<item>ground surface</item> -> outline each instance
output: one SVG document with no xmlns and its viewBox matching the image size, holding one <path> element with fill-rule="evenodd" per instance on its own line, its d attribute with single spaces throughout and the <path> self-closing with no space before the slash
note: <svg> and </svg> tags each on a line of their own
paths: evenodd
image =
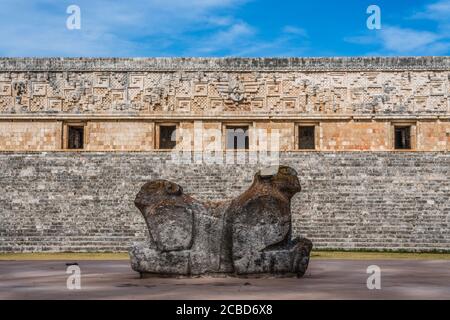
<svg viewBox="0 0 450 320">
<path fill-rule="evenodd" d="M 81 290 L 68 290 L 66 286 L 67 277 L 66 270 L 66 262 L 74 262 L 74 260 L 34 260 L 0 261 L 0 299 L 450 299 L 450 260 L 404 259 L 387 259 L 369 260 L 313 258 L 305 276 L 301 279 L 291 278 L 250 279 L 234 278 L 199 278 L 187 279 L 155 278 L 139 279 L 138 275 L 132 271 L 127 260 L 77 260 L 81 271 Z M 381 269 L 381 290 L 367 290 L 366 281 L 369 276 L 366 272 L 369 265 L 378 265 Z"/>
<path fill-rule="evenodd" d="M 450 260 L 450 252 L 445 253 L 423 252 L 391 252 L 369 251 L 327 251 L 313 250 L 311 256 L 315 259 L 342 259 L 361 260 L 392 259 L 425 260 Z M 60 253 L 50 252 L 41 252 L 37 253 L 0 253 L 0 260 L 63 260 L 67 261 L 78 260 L 129 260 L 129 256 L 127 252 L 109 253 L 93 253 L 89 252 L 83 253 L 59 252 Z"/>
</svg>

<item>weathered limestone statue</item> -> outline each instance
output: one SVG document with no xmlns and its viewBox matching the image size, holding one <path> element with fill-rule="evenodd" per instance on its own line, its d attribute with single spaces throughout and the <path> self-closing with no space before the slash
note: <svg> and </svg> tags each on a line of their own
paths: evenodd
<svg viewBox="0 0 450 320">
<path fill-rule="evenodd" d="M 149 230 L 150 238 L 149 243 L 135 244 L 130 251 L 132 269 L 143 275 L 147 274 L 162 275 L 184 275 L 221 274 L 243 275 L 262 274 L 303 276 L 307 268 L 312 247 L 311 241 L 305 238 L 291 239 L 291 222 L 290 199 L 301 190 L 296 170 L 286 166 L 278 166 L 261 170 L 255 175 L 253 183 L 248 190 L 233 200 L 221 202 L 201 202 L 184 193 L 181 186 L 166 180 L 155 180 L 145 183 L 135 198 L 135 203 L 145 218 Z"/>
</svg>

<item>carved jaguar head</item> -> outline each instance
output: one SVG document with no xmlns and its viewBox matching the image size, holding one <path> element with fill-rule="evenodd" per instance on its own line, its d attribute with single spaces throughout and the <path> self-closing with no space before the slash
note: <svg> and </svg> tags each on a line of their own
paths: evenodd
<svg viewBox="0 0 450 320">
<path fill-rule="evenodd" d="M 153 180 L 143 185 L 141 189 L 137 195 L 135 199 L 135 205 L 142 211 L 143 207 L 152 203 L 158 202 L 161 198 L 163 199 L 169 196 L 179 196 L 183 194 L 183 190 L 181 186 L 175 183 L 171 182 L 167 180 Z"/>
<path fill-rule="evenodd" d="M 288 166 L 281 165 L 279 166 L 274 166 L 262 169 L 256 174 L 255 179 L 263 183 L 268 183 L 286 195 L 289 199 L 298 192 L 302 191 L 301 190 L 300 182 L 298 178 L 298 174 L 296 170 Z"/>
</svg>

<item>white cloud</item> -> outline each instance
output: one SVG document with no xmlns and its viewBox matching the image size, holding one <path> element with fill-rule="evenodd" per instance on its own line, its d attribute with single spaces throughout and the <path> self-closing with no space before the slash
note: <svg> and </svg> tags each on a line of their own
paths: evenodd
<svg viewBox="0 0 450 320">
<path fill-rule="evenodd" d="M 226 15 L 248 0 L 130 0 L 124 1 L 92 0 L 62 0 L 57 2 L 50 0 L 2 0 L 2 9 L 0 13 L 0 38 L 9 40 L 0 42 L 0 55 L 5 56 L 135 56 L 137 52 L 145 52 L 149 55 L 162 55 L 167 47 L 171 46 L 188 34 L 199 31 L 215 32 L 221 28 L 231 28 L 229 38 L 234 33 L 244 32 L 242 25 L 233 26 L 234 19 Z M 81 9 L 81 30 L 67 30 L 64 25 L 68 15 L 65 9 L 71 4 L 77 4 Z M 225 30 L 222 37 L 226 38 Z"/>
<path fill-rule="evenodd" d="M 433 21 L 437 24 L 437 29 L 440 34 L 445 37 L 450 38 L 450 0 L 443 0 L 430 4 L 425 7 L 423 11 L 416 12 L 411 18 L 416 19 L 424 19 L 428 20 Z"/>
<path fill-rule="evenodd" d="M 379 31 L 379 38 L 382 42 L 384 49 L 395 53 L 406 54 L 412 52 L 423 52 L 436 53 L 438 41 L 441 37 L 437 34 L 432 32 L 424 31 L 395 27 L 385 27 Z"/>
<path fill-rule="evenodd" d="M 448 54 L 450 47 L 450 23 L 448 22 L 450 15 L 450 0 L 442 0 L 432 3 L 426 6 L 420 11 L 416 11 L 411 18 L 416 19 L 427 19 L 435 21 L 437 26 L 434 30 L 425 30 L 389 25 L 383 23 L 381 29 L 368 31 L 361 35 L 346 37 L 343 41 L 363 45 L 370 45 L 379 47 L 375 52 L 371 50 L 370 54 L 387 55 L 437 55 Z"/>
<path fill-rule="evenodd" d="M 442 0 L 437 2 L 429 4 L 430 5 L 425 6 L 425 10 L 417 12 L 411 17 L 421 19 L 439 20 L 443 20 L 448 21 L 450 17 L 450 0 Z"/>
<path fill-rule="evenodd" d="M 450 43 L 446 42 L 442 36 L 437 33 L 398 27 L 396 26 L 383 26 L 381 30 L 372 31 L 365 35 L 361 36 L 348 37 L 343 40 L 348 42 L 363 45 L 375 45 L 380 47 L 376 54 L 387 55 L 436 55 L 445 54 L 450 49 Z"/>
<path fill-rule="evenodd" d="M 225 29 L 221 29 L 205 37 L 195 38 L 191 38 L 187 40 L 187 49 L 185 53 L 188 55 L 213 55 L 223 51 L 227 52 L 231 52 L 238 46 L 245 45 L 255 33 L 255 30 L 247 24 L 243 22 L 236 22 Z"/>
<path fill-rule="evenodd" d="M 305 52 L 307 34 L 305 30 L 297 26 L 288 25 L 281 29 L 278 34 L 269 39 L 255 27 L 237 17 L 237 10 L 243 5 L 253 0 L 136 0 L 119 1 L 99 0 L 2 0 L 2 9 L 0 13 L 0 38 L 9 40 L 0 42 L 0 56 L 193 56 L 276 56 L 299 55 Z M 81 30 L 66 30 L 67 13 L 66 8 L 72 4 L 78 5 L 81 10 Z"/>
<path fill-rule="evenodd" d="M 217 44 L 222 44 L 226 46 L 234 43 L 237 39 L 253 35 L 255 32 L 252 27 L 251 28 L 248 24 L 241 22 L 233 25 L 226 30 L 225 31 L 221 31 L 214 35 L 215 42 L 219 43 Z"/>
<path fill-rule="evenodd" d="M 308 35 L 305 29 L 293 26 L 286 26 L 283 28 L 283 32 L 289 34 L 293 34 L 304 37 L 307 37 Z"/>
</svg>

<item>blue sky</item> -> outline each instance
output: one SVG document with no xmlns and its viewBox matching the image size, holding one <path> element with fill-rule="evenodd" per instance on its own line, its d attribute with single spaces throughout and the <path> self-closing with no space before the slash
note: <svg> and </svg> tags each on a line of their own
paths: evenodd
<svg viewBox="0 0 450 320">
<path fill-rule="evenodd" d="M 450 55 L 450 0 L 302 0 L 283 1 L 239 0 L 126 0 L 118 1 L 96 0 L 2 0 L 0 12 L 0 56 L 33 56 L 94 57 L 108 56 L 129 57 L 162 56 L 231 56 L 258 57 L 281 56 L 361 56 L 370 55 L 385 56 Z M 73 4 L 79 6 L 81 13 L 81 30 L 70 30 L 66 28 L 67 7 Z M 381 8 L 381 30 L 370 30 L 366 27 L 367 7 L 373 4 Z"/>
</svg>

